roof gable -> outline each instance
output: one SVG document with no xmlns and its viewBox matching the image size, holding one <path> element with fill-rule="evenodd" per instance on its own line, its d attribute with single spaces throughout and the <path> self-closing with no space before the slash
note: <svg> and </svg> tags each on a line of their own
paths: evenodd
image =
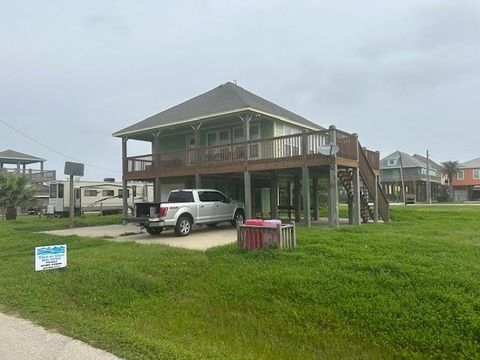
<svg viewBox="0 0 480 360">
<path fill-rule="evenodd" d="M 399 160 L 395 165 L 388 165 L 388 160 L 399 159 L 401 155 L 402 165 L 403 168 L 412 168 L 419 167 L 426 168 L 428 164 L 406 153 L 398 151 L 395 152 L 380 160 L 380 168 L 383 169 L 396 168 L 400 168 L 400 164 Z"/>
<path fill-rule="evenodd" d="M 9 149 L 4 151 L 0 152 L 0 158 L 3 163 L 16 163 L 18 162 L 23 163 L 27 163 L 40 162 L 45 161 L 45 159 L 37 157 Z"/>
<path fill-rule="evenodd" d="M 178 124 L 191 122 L 206 118 L 237 112 L 248 110 L 258 111 L 282 119 L 296 123 L 299 125 L 315 129 L 323 129 L 322 127 L 263 98 L 250 92 L 231 82 L 228 82 L 213 89 L 170 108 L 128 127 L 114 133 L 113 136 L 120 136 L 168 126 Z"/>
<path fill-rule="evenodd" d="M 464 168 L 480 168 L 480 156 L 479 158 L 473 159 L 471 160 L 460 164 L 459 167 Z"/>
</svg>

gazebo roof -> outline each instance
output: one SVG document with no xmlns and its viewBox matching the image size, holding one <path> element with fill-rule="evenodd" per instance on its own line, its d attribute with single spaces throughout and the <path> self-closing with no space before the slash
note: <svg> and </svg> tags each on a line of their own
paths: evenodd
<svg viewBox="0 0 480 360">
<path fill-rule="evenodd" d="M 6 150 L 0 152 L 0 163 L 7 164 L 30 164 L 47 161 L 45 159 L 37 157 L 16 151 L 12 150 Z"/>
<path fill-rule="evenodd" d="M 260 113 L 311 129 L 319 130 L 324 128 L 319 125 L 309 120 L 244 89 L 230 81 L 213 89 L 159 113 L 128 127 L 114 133 L 113 135 L 119 137 L 159 128 L 182 124 L 186 124 L 200 120 L 217 117 L 223 115 L 233 114 L 244 111 L 251 111 Z"/>
</svg>

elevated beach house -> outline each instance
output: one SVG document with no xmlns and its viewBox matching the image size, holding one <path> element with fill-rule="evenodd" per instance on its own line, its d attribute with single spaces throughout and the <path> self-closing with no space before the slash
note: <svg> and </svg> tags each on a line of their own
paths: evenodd
<svg viewBox="0 0 480 360">
<path fill-rule="evenodd" d="M 406 153 L 400 151 L 396 151 L 380 160 L 380 178 L 383 189 L 389 201 L 396 202 L 403 202 L 402 183 L 405 189 L 405 196 L 410 195 L 414 198 L 416 202 L 426 202 L 428 200 L 428 182 L 430 182 L 431 197 L 432 201 L 438 201 L 442 188 L 442 177 L 441 166 L 429 159 L 427 164 L 427 159 L 420 155 L 416 154 L 412 156 Z"/>
<path fill-rule="evenodd" d="M 308 226 L 311 220 L 318 218 L 318 209 L 320 205 L 317 200 L 319 179 L 328 181 L 328 203 L 329 225 L 335 228 L 338 224 L 338 186 L 344 186 L 348 195 L 350 223 L 355 224 L 369 220 L 388 219 L 388 203 L 379 185 L 379 153 L 363 149 L 356 134 L 349 134 L 332 126 L 325 128 L 248 91 L 229 82 L 114 133 L 114 137 L 122 138 L 123 181 L 126 188 L 127 181 L 138 180 L 153 182 L 156 201 L 164 201 L 167 191 L 173 188 L 217 188 L 233 198 L 245 201 L 246 218 L 260 216 L 268 218 L 279 218 L 281 210 L 290 209 L 297 221 L 302 220 Z M 139 156 L 129 156 L 127 150 L 128 140 L 137 140 L 151 143 L 151 153 Z M 331 156 L 321 155 L 335 143 L 339 148 L 339 152 Z"/>
</svg>

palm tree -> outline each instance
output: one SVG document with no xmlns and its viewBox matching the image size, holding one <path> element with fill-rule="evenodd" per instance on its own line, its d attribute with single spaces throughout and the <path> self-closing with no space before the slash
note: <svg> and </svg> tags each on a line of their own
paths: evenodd
<svg viewBox="0 0 480 360">
<path fill-rule="evenodd" d="M 448 177 L 449 187 L 449 197 L 450 201 L 454 201 L 453 194 L 453 186 L 452 182 L 453 178 L 455 175 L 459 170 L 459 161 L 444 161 L 446 162 L 442 162 L 443 172 Z"/>
<path fill-rule="evenodd" d="M 17 207 L 26 205 L 31 203 L 34 201 L 36 192 L 35 188 L 30 185 L 28 180 L 25 176 L 13 175 L 0 175 L 0 206 L 5 212 L 5 216 L 6 220 L 14 220 L 17 216 Z"/>
</svg>

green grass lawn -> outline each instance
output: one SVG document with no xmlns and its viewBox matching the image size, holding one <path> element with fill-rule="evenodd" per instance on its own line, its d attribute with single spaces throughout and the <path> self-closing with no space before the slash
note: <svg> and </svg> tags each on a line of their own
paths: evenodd
<svg viewBox="0 0 480 360">
<path fill-rule="evenodd" d="M 480 207 L 469 206 L 391 207 L 392 223 L 339 229 L 339 230 L 298 228 L 298 248 L 293 250 L 241 251 L 233 245 L 200 252 L 171 248 L 164 246 L 113 242 L 75 237 L 60 238 L 32 231 L 66 227 L 67 221 L 30 218 L 22 218 L 15 222 L 0 222 L 0 302 L 3 311 L 18 314 L 42 325 L 87 342 L 128 359 L 180 359 L 203 358 L 234 359 L 360 359 L 403 358 L 474 359 L 480 352 Z M 64 242 L 68 244 L 68 269 L 34 273 L 33 246 Z M 79 220 L 80 225 L 120 221 L 118 217 L 89 217 Z"/>
</svg>

